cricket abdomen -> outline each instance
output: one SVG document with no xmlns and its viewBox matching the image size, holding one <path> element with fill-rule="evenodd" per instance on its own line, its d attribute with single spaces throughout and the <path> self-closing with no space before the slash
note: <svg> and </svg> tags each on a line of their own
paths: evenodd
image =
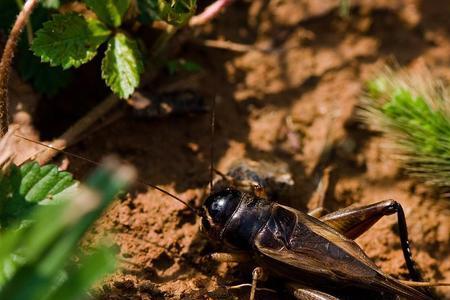
<svg viewBox="0 0 450 300">
<path fill-rule="evenodd" d="M 224 227 L 221 235 L 224 242 L 229 245 L 237 249 L 249 251 L 253 249 L 253 245 L 254 237 L 261 228 L 266 225 L 267 221 L 270 217 L 273 203 L 265 199 L 259 198 L 243 192 L 240 203 L 236 210 Z"/>
<path fill-rule="evenodd" d="M 254 249 L 257 254 L 256 259 L 260 265 L 269 269 L 271 273 L 292 281 L 312 286 L 332 287 L 338 289 L 344 289 L 348 287 L 355 287 L 386 295 L 391 294 L 401 295 L 413 299 L 430 299 L 418 291 L 402 284 L 391 277 L 382 273 L 353 240 L 348 239 L 324 223 L 295 209 L 274 203 L 269 220 L 254 237 Z"/>
</svg>

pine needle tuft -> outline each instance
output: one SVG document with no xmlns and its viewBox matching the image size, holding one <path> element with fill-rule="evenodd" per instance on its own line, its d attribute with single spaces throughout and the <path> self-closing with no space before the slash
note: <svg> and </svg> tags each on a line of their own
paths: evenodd
<svg viewBox="0 0 450 300">
<path fill-rule="evenodd" d="M 376 79 L 368 82 L 366 93 L 363 99 L 360 114 L 365 122 L 370 128 L 381 132 L 391 142 L 393 153 L 403 164 L 408 173 L 423 180 L 428 183 L 441 187 L 450 187 L 450 97 L 449 90 L 426 69 L 422 72 L 395 71 L 386 67 Z"/>
</svg>

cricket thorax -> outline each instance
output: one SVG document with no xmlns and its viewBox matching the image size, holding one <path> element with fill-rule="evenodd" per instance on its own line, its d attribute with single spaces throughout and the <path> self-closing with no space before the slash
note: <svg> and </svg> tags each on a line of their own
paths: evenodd
<svg viewBox="0 0 450 300">
<path fill-rule="evenodd" d="M 204 214 L 202 221 L 203 230 L 208 236 L 214 240 L 221 241 L 226 245 L 239 250 L 249 250 L 252 246 L 252 238 L 257 232 L 267 221 L 270 215 L 272 203 L 265 199 L 256 197 L 254 195 L 229 188 L 224 189 L 214 193 L 206 199 L 203 206 Z"/>
<path fill-rule="evenodd" d="M 220 179 L 215 182 L 215 191 L 221 190 L 227 187 L 232 186 L 237 189 L 251 193 L 254 193 L 256 188 L 262 193 L 258 196 L 266 197 L 272 200 L 288 192 L 294 186 L 294 182 L 288 166 L 287 164 L 281 161 L 255 161 L 248 159 L 241 159 L 233 163 L 226 174 Z"/>
</svg>

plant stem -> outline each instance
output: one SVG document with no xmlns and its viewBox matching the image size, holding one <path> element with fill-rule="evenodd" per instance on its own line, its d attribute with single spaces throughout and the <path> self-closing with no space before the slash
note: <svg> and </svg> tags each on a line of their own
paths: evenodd
<svg viewBox="0 0 450 300">
<path fill-rule="evenodd" d="M 152 48 L 152 56 L 156 58 L 160 56 L 161 54 L 165 49 L 167 45 L 170 40 L 175 34 L 176 33 L 178 28 L 172 25 L 168 25 L 158 38 Z"/>
<path fill-rule="evenodd" d="M 206 7 L 204 11 L 198 15 L 194 16 L 190 19 L 189 24 L 191 26 L 196 26 L 203 25 L 209 22 L 216 17 L 219 13 L 223 11 L 224 8 L 231 4 L 234 0 L 216 0 L 216 1 L 207 7 Z"/>
<path fill-rule="evenodd" d="M 10 69 L 15 50 L 20 34 L 27 22 L 31 13 L 38 3 L 38 0 L 28 0 L 23 7 L 16 20 L 10 33 L 6 44 L 3 53 L 0 63 L 0 138 L 7 132 L 9 123 L 8 100 L 8 86 Z"/>
<path fill-rule="evenodd" d="M 100 118 L 111 110 L 120 100 L 116 95 L 111 94 L 106 98 L 92 110 L 80 119 L 72 126 L 60 137 L 52 141 L 52 146 L 59 149 L 63 149 L 70 145 L 86 130 L 90 127 Z M 46 163 L 52 159 L 58 152 L 58 151 L 50 149 L 45 150 L 37 155 L 36 160 L 41 165 Z"/>
<path fill-rule="evenodd" d="M 27 33 L 26 31 L 27 35 L 28 44 L 31 46 L 33 39 L 33 33 L 32 26 L 31 22 L 27 22 L 26 27 Z M 22 10 L 24 5 L 24 1 L 22 0 L 16 0 L 16 2 L 20 10 Z"/>
</svg>

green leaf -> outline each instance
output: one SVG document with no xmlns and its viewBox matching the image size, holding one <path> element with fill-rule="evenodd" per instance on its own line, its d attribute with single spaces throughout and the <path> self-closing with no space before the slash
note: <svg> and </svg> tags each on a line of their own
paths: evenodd
<svg viewBox="0 0 450 300">
<path fill-rule="evenodd" d="M 138 0 L 138 7 L 141 13 L 139 17 L 142 22 L 147 23 L 156 20 L 163 20 L 169 23 L 178 27 L 184 26 L 196 11 L 196 0 Z"/>
<path fill-rule="evenodd" d="M 60 0 L 41 0 L 42 5 L 46 8 L 50 8 L 55 9 L 59 8 L 60 4 Z"/>
<path fill-rule="evenodd" d="M 129 38 L 121 33 L 119 33 L 108 42 L 108 47 L 102 62 L 102 77 L 113 92 L 122 98 L 126 98 L 131 95 L 140 82 L 140 75 L 144 70 L 142 57 L 135 40 Z"/>
<path fill-rule="evenodd" d="M 54 15 L 53 19 L 45 23 L 42 29 L 37 31 L 36 36 L 32 45 L 32 49 L 35 55 L 40 56 L 42 61 L 48 62 L 53 66 L 59 65 L 66 69 L 72 67 L 78 67 L 92 59 L 96 55 L 97 49 L 102 43 L 106 41 L 111 32 L 101 22 L 91 19 L 86 19 L 79 15 L 71 13 L 62 15 L 58 14 Z"/>
<path fill-rule="evenodd" d="M 86 289 L 94 282 L 114 268 L 114 257 L 111 250 L 104 248 L 95 249 L 92 255 L 88 256 L 82 255 L 76 266 L 72 256 L 76 255 L 80 257 L 80 241 L 84 235 L 114 199 L 116 194 L 127 185 L 125 177 L 119 175 L 121 170 L 114 174 L 107 170 L 101 168 L 88 179 L 87 186 L 75 195 L 53 205 L 36 206 L 30 218 L 32 222 L 20 229 L 10 228 L 0 233 L 0 299 L 16 300 L 29 299 L 37 300 L 64 299 L 79 299 L 84 298 Z M 30 179 L 34 176 L 28 175 L 36 171 L 34 165 L 28 165 L 22 170 Z M 44 169 L 43 173 L 52 174 L 52 169 Z"/>
<path fill-rule="evenodd" d="M 115 253 L 111 248 L 102 247 L 97 249 L 90 255 L 81 257 L 79 263 L 80 267 L 76 266 L 71 266 L 68 271 L 67 275 L 68 279 L 52 294 L 50 298 L 56 300 L 62 299 L 69 300 L 74 300 L 79 299 L 80 293 L 87 290 L 100 279 L 109 273 L 114 271 L 116 263 L 115 258 Z"/>
<path fill-rule="evenodd" d="M 64 70 L 60 67 L 53 67 L 48 64 L 41 62 L 39 57 L 35 56 L 31 50 L 28 39 L 26 37 L 26 32 L 23 33 L 18 46 L 16 65 L 21 78 L 32 84 L 34 89 L 39 92 L 50 96 L 54 95 L 69 84 L 73 72 L 69 70 Z M 51 16 L 49 10 L 39 6 L 33 12 L 31 16 L 31 23 L 34 30 L 41 28 L 44 22 L 50 20 Z"/>
<path fill-rule="evenodd" d="M 41 167 L 37 162 L 30 162 L 19 167 L 12 165 L 7 174 L 3 174 L 0 178 L 0 228 L 8 227 L 12 223 L 18 221 L 23 221 L 24 216 L 38 203 L 48 203 L 50 199 L 59 199 L 72 192 L 71 187 L 75 187 L 76 182 L 70 173 L 59 171 L 55 165 L 48 165 Z"/>
<path fill-rule="evenodd" d="M 112 26 L 117 27 L 121 25 L 123 16 L 127 10 L 130 4 L 130 0 L 85 0 L 86 4 L 94 11 L 99 18 L 101 20 L 107 24 Z"/>
<path fill-rule="evenodd" d="M 17 68 L 21 78 L 31 83 L 36 91 L 45 94 L 49 96 L 53 96 L 63 88 L 65 88 L 70 82 L 73 74 L 71 70 L 64 70 L 60 67 L 53 67 L 48 64 L 41 63 L 40 59 L 31 52 L 25 42 L 20 44 L 25 46 L 18 49 Z"/>
<path fill-rule="evenodd" d="M 52 67 L 48 64 L 41 63 L 40 58 L 34 55 L 30 48 L 27 37 L 27 33 L 24 29 L 17 48 L 17 58 L 15 62 L 18 71 L 22 79 L 32 84 L 34 89 L 39 92 L 51 96 L 55 95 L 58 91 L 67 86 L 71 78 L 71 71 L 65 70 L 59 67 Z M 6 35 L 10 29 L 15 18 L 19 12 L 18 5 L 15 0 L 0 0 L 0 28 Z M 39 5 L 30 17 L 32 26 L 31 27 L 35 30 L 43 26 L 41 25 L 50 19 L 50 11 Z"/>
<path fill-rule="evenodd" d="M 139 20 L 144 23 L 150 23 L 153 21 L 157 20 L 161 20 L 161 18 L 159 15 L 159 9 L 158 0 L 139 0 L 137 1 L 139 12 L 140 12 L 139 16 Z"/>
<path fill-rule="evenodd" d="M 196 0 L 169 0 L 171 1 L 163 0 L 158 0 L 161 8 L 161 12 L 160 13 L 162 18 L 169 23 L 178 27 L 181 27 L 185 25 L 196 11 Z"/>
<path fill-rule="evenodd" d="M 198 72 L 203 69 L 200 65 L 192 61 L 183 59 L 174 59 L 176 60 L 171 60 L 167 61 L 166 66 L 170 75 L 173 75 L 181 71 L 191 72 L 193 73 Z"/>
</svg>

